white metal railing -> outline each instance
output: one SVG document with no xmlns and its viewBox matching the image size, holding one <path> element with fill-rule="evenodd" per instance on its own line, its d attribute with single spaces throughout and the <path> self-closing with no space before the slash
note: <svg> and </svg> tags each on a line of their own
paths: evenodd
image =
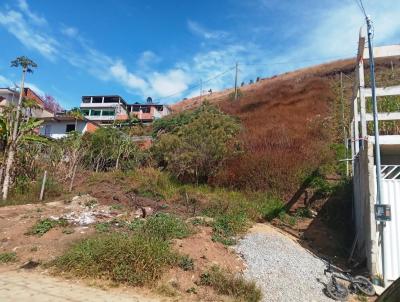
<svg viewBox="0 0 400 302">
<path fill-rule="evenodd" d="M 385 179 L 395 179 L 400 180 L 400 165 L 382 165 L 381 168 L 381 174 L 384 180 Z"/>
</svg>

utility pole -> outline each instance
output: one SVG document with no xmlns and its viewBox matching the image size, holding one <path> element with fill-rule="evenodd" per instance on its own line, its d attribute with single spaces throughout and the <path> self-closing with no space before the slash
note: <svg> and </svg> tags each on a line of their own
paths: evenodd
<svg viewBox="0 0 400 302">
<path fill-rule="evenodd" d="M 236 102 L 238 95 L 238 89 L 237 84 L 238 86 L 238 62 L 236 62 L 235 69 L 235 87 L 234 85 L 235 89 L 235 96 L 234 98 Z"/>
<path fill-rule="evenodd" d="M 374 132 L 375 140 L 375 154 L 376 176 L 376 182 L 377 198 L 376 202 L 378 206 L 382 204 L 381 185 L 381 158 L 380 154 L 379 131 L 378 114 L 376 92 L 375 69 L 375 63 L 374 63 L 372 39 L 373 32 L 371 20 L 369 16 L 366 16 L 367 29 L 368 35 L 369 63 L 370 67 L 370 77 L 372 97 L 373 107 Z M 381 236 L 381 250 L 382 264 L 383 286 L 385 287 L 387 284 L 387 277 L 385 271 L 385 264 L 384 241 L 384 234 L 385 222 L 380 220 L 379 224 Z"/>
<path fill-rule="evenodd" d="M 343 84 L 343 74 L 344 73 L 340 72 L 340 88 L 341 92 L 340 96 L 341 100 L 341 114 L 343 133 L 343 137 L 345 149 L 346 154 L 345 155 L 346 160 L 348 157 L 348 146 L 346 130 L 345 123 L 344 101 L 343 90 L 344 89 Z M 348 177 L 348 168 L 349 164 L 347 160 L 346 161 L 346 177 Z"/>
</svg>

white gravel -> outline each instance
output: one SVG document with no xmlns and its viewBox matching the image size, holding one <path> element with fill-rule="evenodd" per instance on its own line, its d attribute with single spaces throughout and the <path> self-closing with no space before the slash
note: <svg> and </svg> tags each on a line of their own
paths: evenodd
<svg viewBox="0 0 400 302">
<path fill-rule="evenodd" d="M 281 302 L 294 301 L 302 302 L 319 301 L 333 301 L 324 295 L 326 278 L 323 273 L 325 266 L 324 262 L 292 240 L 279 232 L 272 229 L 268 232 L 260 232 L 250 233 L 240 240 L 235 249 L 245 260 L 247 267 L 244 273 L 246 278 L 254 280 L 261 288 L 263 292 L 263 301 L 277 301 Z"/>
</svg>

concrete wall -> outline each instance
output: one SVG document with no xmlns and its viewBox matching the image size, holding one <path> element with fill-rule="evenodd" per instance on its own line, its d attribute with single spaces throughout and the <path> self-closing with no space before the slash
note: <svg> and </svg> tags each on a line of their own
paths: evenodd
<svg viewBox="0 0 400 302">
<path fill-rule="evenodd" d="M 354 162 L 353 180 L 355 221 L 357 238 L 357 254 L 361 259 L 359 260 L 367 259 L 367 266 L 371 275 L 375 275 L 378 270 L 377 266 L 378 250 L 376 235 L 376 226 L 374 213 L 375 195 L 375 180 L 373 146 L 370 142 L 364 144 L 364 148 L 361 149 Z"/>
</svg>

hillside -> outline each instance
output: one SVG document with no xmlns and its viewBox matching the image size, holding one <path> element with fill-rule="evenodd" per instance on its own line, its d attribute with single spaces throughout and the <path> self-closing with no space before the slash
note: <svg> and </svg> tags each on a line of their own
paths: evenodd
<svg viewBox="0 0 400 302">
<path fill-rule="evenodd" d="M 288 198 L 297 190 L 305 177 L 317 169 L 323 164 L 332 162 L 336 156 L 331 144 L 343 142 L 341 119 L 340 86 L 340 72 L 344 72 L 344 86 L 345 114 L 347 119 L 350 98 L 353 84 L 347 77 L 354 77 L 354 59 L 348 59 L 303 69 L 265 79 L 253 84 L 240 87 L 240 97 L 238 101 L 233 100 L 233 89 L 182 101 L 172 106 L 175 112 L 191 109 L 198 106 L 206 100 L 216 105 L 223 111 L 238 117 L 241 121 L 243 126 L 241 137 L 244 147 L 244 153 L 238 158 L 230 162 L 212 181 L 217 184 L 256 190 L 272 190 Z M 386 84 L 388 71 L 392 65 L 399 66 L 400 60 L 397 58 L 392 61 L 377 61 L 378 84 Z"/>
</svg>

